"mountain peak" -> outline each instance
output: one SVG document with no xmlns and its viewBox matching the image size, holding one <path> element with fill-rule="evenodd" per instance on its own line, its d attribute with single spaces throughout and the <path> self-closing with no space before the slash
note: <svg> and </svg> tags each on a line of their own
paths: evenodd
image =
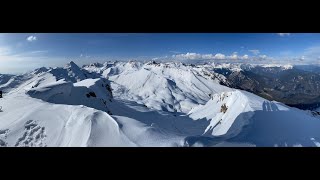
<svg viewBox="0 0 320 180">
<path fill-rule="evenodd" d="M 73 68 L 79 69 L 79 66 L 73 61 L 69 61 L 71 62 L 67 63 L 65 67 L 68 68 L 70 68 L 75 69 Z"/>
<path fill-rule="evenodd" d="M 72 65 L 76 65 L 74 61 L 70 61 L 68 64 Z"/>
<path fill-rule="evenodd" d="M 40 67 L 42 68 L 38 68 L 31 72 L 34 74 L 40 74 L 40 73 L 48 71 L 49 69 L 45 67 Z"/>
</svg>

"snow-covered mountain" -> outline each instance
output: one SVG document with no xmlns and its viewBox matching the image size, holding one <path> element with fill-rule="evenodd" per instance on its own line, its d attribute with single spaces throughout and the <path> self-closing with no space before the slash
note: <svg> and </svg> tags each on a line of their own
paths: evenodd
<svg viewBox="0 0 320 180">
<path fill-rule="evenodd" d="M 104 70 L 102 73 L 103 76 L 113 82 L 114 93 L 120 96 L 124 99 L 131 100 L 157 110 L 162 110 L 172 112 L 182 112 L 187 113 L 194 107 L 199 104 L 204 104 L 210 99 L 210 95 L 213 94 L 229 90 L 230 89 L 219 84 L 218 74 L 212 73 L 204 69 L 191 66 L 187 66 L 180 63 L 166 63 L 166 64 L 151 62 L 144 64 L 137 62 L 122 63 L 118 62 L 113 66 Z M 90 71 L 90 69 L 84 68 Z"/>
<path fill-rule="evenodd" d="M 195 65 L 188 65 L 181 63 L 157 63 L 153 61 L 146 63 L 132 61 L 120 62 L 92 63 L 81 68 L 73 62 L 68 63 L 65 67 L 47 68 L 40 68 L 28 73 L 16 76 L 6 75 L 0 75 L 0 88 L 4 93 L 4 98 L 0 99 L 0 105 L 3 109 L 0 113 L 0 146 L 320 146 L 320 119 L 309 112 L 289 107 L 281 103 L 267 100 L 245 91 L 233 89 L 226 86 L 227 80 L 223 74 L 215 72 L 218 65 L 213 64 Z M 241 71 L 241 67 L 235 67 L 231 65 L 229 69 L 235 71 Z"/>
</svg>

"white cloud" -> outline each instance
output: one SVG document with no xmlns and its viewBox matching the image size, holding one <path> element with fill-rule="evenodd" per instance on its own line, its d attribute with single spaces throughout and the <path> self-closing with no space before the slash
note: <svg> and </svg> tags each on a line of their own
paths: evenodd
<svg viewBox="0 0 320 180">
<path fill-rule="evenodd" d="M 218 53 L 214 56 L 214 59 L 222 60 L 226 59 L 226 56 L 224 54 Z"/>
<path fill-rule="evenodd" d="M 226 59 L 226 56 L 224 54 L 218 53 L 214 55 L 212 54 L 206 54 L 190 53 L 189 52 L 185 54 L 181 54 L 173 55 L 172 58 L 180 60 L 202 60 L 200 59 L 207 60 L 212 60 L 217 59 L 221 60 Z"/>
<path fill-rule="evenodd" d="M 185 54 L 183 54 L 173 55 L 172 57 L 177 59 L 184 60 L 189 60 L 187 59 L 193 60 L 198 59 L 202 59 L 202 58 L 201 54 L 193 53 L 189 53 L 189 52 Z"/>
<path fill-rule="evenodd" d="M 282 37 L 286 36 L 290 36 L 290 33 L 277 33 L 278 35 Z"/>
<path fill-rule="evenodd" d="M 238 59 L 238 55 L 234 54 L 235 55 L 232 55 L 228 58 L 232 60 L 237 60 Z"/>
<path fill-rule="evenodd" d="M 232 54 L 234 55 L 229 56 L 229 59 L 235 60 L 239 59 L 238 58 L 237 54 Z"/>
<path fill-rule="evenodd" d="M 30 42 L 36 41 L 37 39 L 37 37 L 35 36 L 29 36 L 29 38 L 28 36 L 26 40 Z"/>
<path fill-rule="evenodd" d="M 248 51 L 255 55 L 261 54 L 260 53 L 260 51 L 256 49 L 252 50 L 250 50 Z"/>
<path fill-rule="evenodd" d="M 202 59 L 214 59 L 214 55 L 212 54 L 204 54 L 203 56 L 202 54 Z"/>
<path fill-rule="evenodd" d="M 174 59 L 181 60 L 229 60 L 240 60 L 249 59 L 249 55 L 246 54 L 242 56 L 239 56 L 237 52 L 235 52 L 228 56 L 224 54 L 220 53 L 215 54 L 205 54 L 191 53 L 187 52 L 189 53 L 183 54 L 172 55 L 173 60 Z"/>
<path fill-rule="evenodd" d="M 241 59 L 245 59 L 243 60 L 248 59 L 249 59 L 249 56 L 248 55 L 244 55 Z"/>
<path fill-rule="evenodd" d="M 239 59 L 238 58 L 237 52 L 235 52 L 230 56 L 228 56 L 228 59 L 235 60 Z"/>
<path fill-rule="evenodd" d="M 267 57 L 267 55 L 260 55 L 259 57 L 262 59 L 266 59 Z"/>
</svg>

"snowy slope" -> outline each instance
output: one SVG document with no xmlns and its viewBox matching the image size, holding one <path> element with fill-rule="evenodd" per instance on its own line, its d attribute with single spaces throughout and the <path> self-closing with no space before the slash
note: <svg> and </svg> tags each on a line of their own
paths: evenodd
<svg viewBox="0 0 320 180">
<path fill-rule="evenodd" d="M 45 102 L 20 94 L 16 94 L 5 98 L 1 101 L 1 105 L 4 107 L 0 117 L 0 135 L 2 131 L 1 143 L 5 146 L 135 146 L 120 130 L 118 125 L 114 119 L 104 112 L 100 111 L 80 105 L 79 106 L 61 105 L 53 104 Z"/>
<path fill-rule="evenodd" d="M 129 62 L 127 63 L 118 63 L 108 68 L 103 72 L 103 76 L 109 79 L 112 83 L 112 87 L 115 93 L 121 94 L 124 99 L 129 99 L 145 105 L 150 108 L 172 112 L 182 112 L 186 113 L 192 109 L 195 106 L 199 104 L 205 104 L 211 97 L 208 95 L 229 90 L 229 88 L 220 85 L 218 79 L 214 78 L 214 75 L 200 68 L 184 65 L 180 63 L 172 63 L 160 64 L 152 62 L 144 64 L 137 62 Z"/>
<path fill-rule="evenodd" d="M 293 108 L 288 107 L 280 103 L 266 100 L 253 94 L 244 91 L 236 90 L 228 93 L 215 94 L 207 104 L 196 107 L 189 113 L 190 117 L 196 120 L 204 118 L 210 121 L 210 124 L 205 131 L 206 135 L 218 136 L 224 139 L 228 139 L 228 142 L 239 142 L 253 144 L 259 146 L 315 146 L 320 139 L 320 133 L 319 131 L 320 123 L 319 119 L 309 115 L 308 112 Z M 227 108 L 226 112 L 221 112 L 222 107 L 225 104 Z"/>
<path fill-rule="evenodd" d="M 60 80 L 56 82 L 49 84 L 40 87 L 32 88 L 26 91 L 27 94 L 34 98 L 41 99 L 44 101 L 57 104 L 82 105 L 90 107 L 107 112 L 108 112 L 108 105 L 111 101 L 112 94 L 107 88 L 109 85 L 101 79 L 87 79 L 79 82 L 78 83 L 66 82 L 64 80 Z"/>
<path fill-rule="evenodd" d="M 226 134 L 237 117 L 242 113 L 247 112 L 254 111 L 252 106 L 256 107 L 256 99 L 250 99 L 244 94 L 240 91 L 236 90 L 237 91 L 225 92 L 218 94 L 214 94 L 211 99 L 204 106 L 200 105 L 189 112 L 190 117 L 194 119 L 198 119 L 205 118 L 210 120 L 210 124 L 205 131 L 205 134 L 212 130 L 211 134 L 217 136 Z M 240 126 L 247 124 L 247 120 L 252 117 L 249 116 L 243 119 Z M 238 126 L 228 132 L 238 133 L 234 131 L 240 131 Z M 221 110 L 223 105 L 226 105 L 227 109 L 226 112 L 221 112 Z"/>
</svg>

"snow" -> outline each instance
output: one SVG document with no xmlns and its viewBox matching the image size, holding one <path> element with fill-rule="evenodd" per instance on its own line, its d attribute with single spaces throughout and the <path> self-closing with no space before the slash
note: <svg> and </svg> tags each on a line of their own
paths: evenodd
<svg viewBox="0 0 320 180">
<path fill-rule="evenodd" d="M 111 100 L 111 95 L 106 88 L 106 83 L 103 87 L 104 82 L 101 80 L 93 80 L 89 79 L 84 82 L 81 81 L 77 83 L 67 82 L 60 80 L 56 82 L 43 86 L 30 89 L 26 93 L 34 98 L 40 99 L 47 102 L 58 104 L 79 105 L 83 105 L 107 112 L 108 110 L 107 105 Z M 93 93 L 96 97 L 93 97 L 89 94 Z"/>
<path fill-rule="evenodd" d="M 4 108 L 2 113 L 1 111 L 0 126 L 1 130 L 9 129 L 7 137 L 2 139 L 9 146 L 32 146 L 41 141 L 43 141 L 41 146 L 88 146 L 92 145 L 97 146 L 134 146 L 120 130 L 114 119 L 104 112 L 83 106 L 58 105 L 45 102 L 19 94 L 5 98 L 1 103 Z M 32 135 L 26 127 L 28 121 L 32 121 L 39 129 L 36 128 Z M 40 130 L 44 127 L 43 131 Z"/>
<path fill-rule="evenodd" d="M 309 112 L 289 107 L 277 102 L 267 100 L 245 91 L 228 88 L 218 83 L 224 78 L 214 73 L 214 67 L 227 67 L 237 71 L 240 66 L 236 65 L 207 64 L 194 66 L 181 63 L 160 63 L 152 62 L 144 63 L 131 61 L 129 62 L 108 62 L 103 64 L 95 63 L 80 68 L 73 62 L 68 63 L 65 67 L 47 68 L 40 68 L 28 73 L 16 76 L 0 76 L 0 90 L 4 90 L 4 98 L 0 99 L 0 105 L 4 108 L 0 112 L 0 146 L 63 146 L 67 147 L 74 146 L 78 147 L 95 146 L 114 146 L 118 147 L 127 146 L 165 147 L 172 146 L 202 147 L 207 146 L 223 147 L 246 146 L 274 146 L 320 146 L 320 120 Z"/>
<path fill-rule="evenodd" d="M 196 68 L 184 66 L 180 64 L 147 64 L 119 63 L 114 67 L 112 67 L 112 71 L 117 73 L 111 73 L 106 76 L 112 82 L 112 87 L 115 93 L 119 92 L 124 99 L 131 99 L 152 108 L 159 110 L 164 110 L 172 112 L 182 112 L 186 113 L 191 110 L 191 108 L 199 104 L 204 104 L 210 99 L 209 94 L 220 92 L 230 89 L 229 88 L 219 85 L 217 80 L 212 80 L 211 77 L 206 77 L 198 72 L 199 70 Z M 108 68 L 106 71 L 111 72 Z"/>
<path fill-rule="evenodd" d="M 217 136 L 226 134 L 227 132 L 234 123 L 235 120 L 241 113 L 253 111 L 249 104 L 255 104 L 254 100 L 249 103 L 248 97 L 239 91 L 233 91 L 231 92 L 224 92 L 220 94 L 215 94 L 209 102 L 206 105 L 197 107 L 189 112 L 191 118 L 196 119 L 206 118 L 207 119 L 211 119 L 210 124 L 207 128 L 204 133 L 212 131 L 211 135 Z M 241 121 L 239 121 L 238 127 L 234 127 L 229 133 L 237 134 L 241 131 L 241 127 L 248 123 L 245 121 L 250 118 L 251 114 L 249 114 Z M 221 112 L 221 107 L 224 103 L 228 108 L 226 113 Z"/>
<path fill-rule="evenodd" d="M 195 108 L 190 112 L 190 117 L 196 120 L 198 119 L 205 118 L 211 122 L 206 131 L 211 130 L 210 132 L 213 136 L 217 136 L 230 140 L 227 142 L 245 142 L 259 146 L 272 146 L 276 145 L 281 146 L 310 146 L 319 145 L 320 134 L 317 129 L 320 125 L 320 120 L 307 114 L 308 112 L 288 107 L 280 103 L 266 100 L 253 94 L 244 91 L 236 90 L 235 91 L 216 95 L 206 105 Z M 221 112 L 220 113 L 221 105 L 225 103 L 229 109 L 225 113 Z M 309 138 L 318 139 L 315 143 Z M 222 123 L 218 124 L 219 120 Z"/>
</svg>

